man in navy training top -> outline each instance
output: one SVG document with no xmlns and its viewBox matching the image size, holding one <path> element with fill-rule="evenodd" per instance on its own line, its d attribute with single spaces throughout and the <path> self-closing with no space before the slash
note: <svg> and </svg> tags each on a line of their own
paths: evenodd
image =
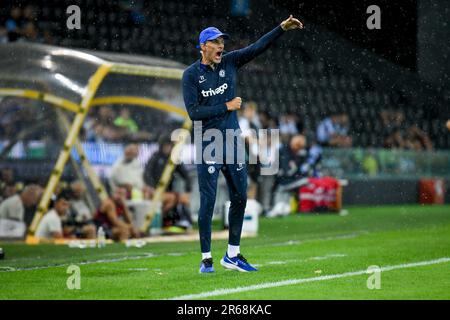
<svg viewBox="0 0 450 320">
<path fill-rule="evenodd" d="M 245 48 L 224 54 L 224 40 L 229 39 L 229 35 L 221 32 L 215 27 L 206 28 L 200 33 L 199 42 L 202 57 L 184 71 L 182 81 L 184 101 L 191 120 L 201 122 L 202 133 L 209 129 L 219 130 L 225 138 L 226 129 L 239 130 L 239 126 L 236 111 L 241 108 L 242 99 L 236 96 L 236 74 L 238 69 L 265 51 L 273 43 L 288 30 L 302 29 L 304 24 L 291 16 L 278 26 L 254 43 Z M 216 196 L 217 182 L 219 171 L 223 172 L 227 182 L 231 203 L 229 211 L 229 241 L 228 249 L 221 261 L 221 265 L 225 268 L 245 272 L 258 270 L 250 265 L 240 253 L 240 241 L 247 196 L 247 169 L 244 163 L 232 161 L 223 161 L 219 163 L 212 161 L 205 161 L 202 156 L 202 162 L 197 167 L 201 203 L 198 218 L 202 259 L 199 273 L 207 273 L 214 272 L 211 250 L 211 225 Z M 202 150 L 207 145 L 202 142 Z"/>
</svg>

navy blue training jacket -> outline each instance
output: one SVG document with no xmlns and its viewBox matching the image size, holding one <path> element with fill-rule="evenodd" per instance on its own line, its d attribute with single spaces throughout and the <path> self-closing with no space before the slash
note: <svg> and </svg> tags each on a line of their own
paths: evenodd
<svg viewBox="0 0 450 320">
<path fill-rule="evenodd" d="M 186 108 L 191 120 L 196 121 L 202 121 L 202 131 L 213 128 L 224 131 L 226 129 L 238 129 L 239 127 L 236 111 L 228 111 L 225 103 L 236 97 L 236 74 L 238 69 L 262 53 L 277 39 L 285 32 L 280 26 L 278 26 L 255 42 L 247 47 L 224 54 L 220 63 L 213 70 L 211 67 L 201 64 L 201 59 L 194 63 L 185 70 L 183 74 L 182 81 L 183 95 Z"/>
</svg>

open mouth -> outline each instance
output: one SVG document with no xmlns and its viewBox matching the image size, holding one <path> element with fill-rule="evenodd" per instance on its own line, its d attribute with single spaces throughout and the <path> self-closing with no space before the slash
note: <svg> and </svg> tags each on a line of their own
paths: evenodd
<svg viewBox="0 0 450 320">
<path fill-rule="evenodd" d="M 220 59 L 222 56 L 223 51 L 220 51 L 216 52 L 215 58 Z"/>
</svg>

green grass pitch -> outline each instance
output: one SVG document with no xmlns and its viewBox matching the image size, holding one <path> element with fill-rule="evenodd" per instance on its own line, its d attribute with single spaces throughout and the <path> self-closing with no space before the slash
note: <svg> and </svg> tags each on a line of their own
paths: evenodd
<svg viewBox="0 0 450 320">
<path fill-rule="evenodd" d="M 141 248 L 128 248 L 123 244 L 113 244 L 103 248 L 80 249 L 50 245 L 28 246 L 21 244 L 2 243 L 6 256 L 0 263 L 0 300 L 9 299 L 169 299 L 173 298 L 192 299 L 450 299 L 450 206 L 442 206 L 412 206 L 348 207 L 348 216 L 328 215 L 305 215 L 271 219 L 260 219 L 259 237 L 243 239 L 241 244 L 242 252 L 250 262 L 258 265 L 259 273 L 241 273 L 225 270 L 220 266 L 219 261 L 226 249 L 226 240 L 213 241 L 213 255 L 216 270 L 216 274 L 198 274 L 200 258 L 198 242 L 148 244 Z M 68 277 L 67 268 L 72 264 L 78 265 L 80 269 L 80 290 L 69 290 L 67 286 Z M 368 278 L 376 276 L 365 272 L 372 264 L 381 267 L 380 289 L 367 289 Z"/>
</svg>

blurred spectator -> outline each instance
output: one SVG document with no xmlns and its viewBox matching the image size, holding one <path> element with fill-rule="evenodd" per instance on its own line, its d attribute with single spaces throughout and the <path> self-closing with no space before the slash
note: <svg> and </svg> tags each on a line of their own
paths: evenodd
<svg viewBox="0 0 450 320">
<path fill-rule="evenodd" d="M 128 108 L 124 108 L 120 110 L 120 114 L 114 121 L 114 125 L 116 128 L 120 129 L 123 135 L 122 139 L 130 141 L 147 141 L 151 139 L 152 135 L 146 131 L 140 130 L 138 125 L 135 120 L 131 117 L 130 112 Z"/>
<path fill-rule="evenodd" d="M 98 112 L 98 115 L 96 119 L 96 123 L 94 127 L 95 133 L 102 139 L 108 142 L 121 141 L 125 138 L 127 134 L 127 130 L 124 128 L 118 127 L 114 125 L 114 121 L 116 117 L 116 114 L 112 108 L 108 106 L 101 106 Z"/>
<path fill-rule="evenodd" d="M 413 125 L 408 128 L 406 132 L 406 139 L 405 144 L 407 149 L 415 150 L 417 151 L 426 150 L 430 151 L 433 150 L 433 145 L 430 139 L 426 133 L 415 125 Z"/>
<path fill-rule="evenodd" d="M 64 180 L 60 180 L 56 186 L 53 193 L 55 196 L 59 194 L 65 190 L 68 190 L 69 186 L 69 184 L 68 182 Z M 69 195 L 70 197 L 70 192 Z"/>
<path fill-rule="evenodd" d="M 419 151 L 422 150 L 433 150 L 433 145 L 427 134 L 416 125 L 408 126 L 405 120 L 405 116 L 402 111 L 390 110 L 382 110 L 380 114 L 383 126 L 384 142 L 383 146 L 387 148 L 406 149 Z"/>
<path fill-rule="evenodd" d="M 389 135 L 393 132 L 403 128 L 405 117 L 403 112 L 394 110 L 384 110 L 380 112 L 380 116 L 382 121 L 384 133 L 385 135 Z"/>
<path fill-rule="evenodd" d="M 165 223 L 166 227 L 169 224 L 186 228 L 190 228 L 192 226 L 192 222 L 189 210 L 190 193 L 192 188 L 190 179 L 187 171 L 183 164 L 176 165 L 174 173 L 184 180 L 185 184 L 185 188 L 186 192 L 180 194 L 175 192 L 173 184 L 173 176 L 169 182 L 163 197 L 163 207 L 164 219 L 169 223 Z M 168 137 L 164 137 L 159 140 L 159 150 L 151 156 L 145 166 L 144 173 L 144 181 L 151 189 L 152 194 L 156 188 L 171 154 L 172 150 L 172 142 Z"/>
<path fill-rule="evenodd" d="M 297 114 L 291 112 L 280 115 L 279 123 L 280 137 L 282 143 L 287 144 L 292 136 L 299 134 L 303 134 L 304 127 L 302 122 L 299 118 Z"/>
<path fill-rule="evenodd" d="M 22 103 L 20 99 L 7 98 L 2 100 L 1 99 L 0 118 L 0 135 L 1 139 L 7 140 L 12 138 L 18 133 L 17 126 L 18 124 L 19 126 L 20 118 L 19 116 L 21 108 L 20 104 Z"/>
<path fill-rule="evenodd" d="M 265 129 L 269 129 L 278 128 L 276 118 L 270 116 L 269 113 L 268 113 L 264 111 L 261 111 L 257 113 L 260 120 L 261 126 L 261 128 Z"/>
<path fill-rule="evenodd" d="M 0 25 L 0 44 L 2 44 L 7 43 L 9 39 L 8 38 L 8 32 L 6 28 Z"/>
<path fill-rule="evenodd" d="M 51 44 L 53 41 L 51 34 L 49 30 L 39 30 L 36 24 L 37 22 L 37 10 L 35 6 L 31 5 L 27 5 L 23 10 L 19 7 L 13 7 L 10 12 L 9 16 L 6 21 L 5 27 L 0 27 L 0 43 L 4 42 L 25 41 L 37 42 Z M 6 34 L 6 40 L 5 37 L 5 32 Z"/>
<path fill-rule="evenodd" d="M 76 222 L 80 223 L 84 223 L 92 221 L 93 217 L 93 213 L 91 211 L 84 198 L 86 194 L 86 188 L 82 181 L 76 180 L 72 182 L 71 181 L 70 186 L 71 197 L 70 200 L 71 209 L 75 214 L 75 218 Z"/>
<path fill-rule="evenodd" d="M 305 159 L 300 168 L 300 173 L 307 177 L 317 177 L 321 176 L 321 171 L 320 173 L 321 168 L 320 163 L 322 159 L 322 150 L 321 146 L 315 143 L 311 143 L 306 149 L 306 155 Z"/>
<path fill-rule="evenodd" d="M 82 133 L 82 138 L 90 142 L 100 142 L 95 131 L 96 119 L 94 118 L 95 116 L 95 108 L 91 108 L 88 113 L 83 124 L 82 130 L 80 132 L 80 136 Z"/>
<path fill-rule="evenodd" d="M 404 121 L 405 117 L 403 112 L 394 110 L 384 110 L 380 112 L 381 121 L 383 126 L 383 135 L 384 139 L 383 146 L 387 148 L 397 148 L 401 149 L 405 148 L 406 144 L 404 140 Z"/>
<path fill-rule="evenodd" d="M 349 135 L 349 123 L 348 116 L 344 113 L 334 112 L 327 118 L 326 118 L 320 122 L 317 128 L 317 140 L 322 146 L 331 147 L 351 147 L 352 143 L 352 139 Z"/>
<path fill-rule="evenodd" d="M 31 207 L 35 206 L 38 202 L 41 196 L 43 191 L 41 187 L 37 185 L 32 184 L 26 186 L 21 193 L 12 196 L 3 201 L 0 205 L 0 219 L 6 219 L 13 220 L 21 222 L 27 222 L 25 215 L 25 209 Z"/>
<path fill-rule="evenodd" d="M 258 150 L 251 150 L 250 152 L 260 155 L 259 156 L 260 165 L 262 170 L 272 168 L 277 165 L 276 161 L 276 157 L 280 147 L 279 144 L 281 142 L 273 139 L 270 130 L 267 130 L 267 134 L 265 133 L 260 133 L 258 141 Z M 266 212 L 270 209 L 272 202 L 272 197 L 273 189 L 275 181 L 275 176 L 272 174 L 261 174 L 257 180 L 259 186 L 257 192 L 257 199 L 261 204 L 264 212 Z"/>
<path fill-rule="evenodd" d="M 11 168 L 6 167 L 0 169 L 0 202 L 4 199 L 5 199 L 12 196 L 17 192 L 16 188 L 16 184 L 14 176 L 14 170 Z"/>
<path fill-rule="evenodd" d="M 114 122 L 115 117 L 116 119 L 116 114 L 112 108 L 108 105 L 104 105 L 106 106 L 102 106 L 98 109 L 98 113 L 96 118 L 96 122 L 104 126 L 106 126 Z"/>
<path fill-rule="evenodd" d="M 32 5 L 27 5 L 23 10 L 23 15 L 22 20 L 23 24 L 30 23 L 36 23 L 37 21 L 37 8 Z"/>
<path fill-rule="evenodd" d="M 39 116 L 36 107 L 31 107 L 32 103 L 30 100 L 21 98 L 6 98 L 0 101 L 0 139 L 6 139 L 4 140 L 14 139 L 22 130 L 27 129 L 36 124 L 36 120 Z M 38 137 L 43 137 L 42 132 L 38 132 Z"/>
<path fill-rule="evenodd" d="M 139 231 L 133 226 L 131 214 L 125 204 L 127 196 L 127 190 L 122 187 L 117 187 L 113 193 L 113 195 L 103 200 L 94 218 L 97 227 L 103 227 L 105 233 L 108 238 L 120 241 L 140 236 Z"/>
<path fill-rule="evenodd" d="M 249 156 L 251 155 L 255 157 L 254 159 L 257 159 L 258 139 L 259 130 L 261 129 L 261 125 L 257 111 L 257 104 L 254 102 L 249 102 L 244 105 L 243 111 L 239 115 L 239 125 L 242 132 L 242 138 L 244 136 L 247 153 Z M 248 188 L 248 193 L 247 195 L 249 199 L 255 199 L 257 195 L 257 180 L 260 174 L 260 163 L 248 163 L 247 170 L 248 168 L 248 174 L 250 181 Z M 256 154 L 252 151 L 256 149 Z"/>
<path fill-rule="evenodd" d="M 9 18 L 7 19 L 6 24 L 6 28 L 8 35 L 8 40 L 11 42 L 17 41 L 21 36 L 21 23 L 22 11 L 20 7 L 13 7 L 10 12 Z"/>
<path fill-rule="evenodd" d="M 44 40 L 40 35 L 36 26 L 33 22 L 27 22 L 23 25 L 21 33 L 22 31 L 23 38 L 21 39 L 26 39 L 27 41 L 44 43 Z"/>
<path fill-rule="evenodd" d="M 118 128 L 112 125 L 103 125 L 99 123 L 94 123 L 92 129 L 92 130 L 87 131 L 87 137 L 88 141 L 96 142 L 101 143 L 122 142 L 124 139 L 126 134 L 124 128 Z"/>
<path fill-rule="evenodd" d="M 145 166 L 144 173 L 143 177 L 146 184 L 154 190 L 157 186 L 162 174 L 165 167 L 169 160 L 172 150 L 172 143 L 169 137 L 162 137 L 159 141 L 159 150 L 153 154 L 147 162 Z M 179 175 L 183 179 L 185 183 L 185 187 L 187 192 L 191 192 L 191 183 L 186 169 L 183 164 L 178 164 L 175 168 L 175 173 Z M 173 191 L 173 177 L 170 181 L 166 190 L 169 191 Z"/>
<path fill-rule="evenodd" d="M 0 100 L 0 140 L 15 141 L 21 133 L 22 137 L 18 143 L 23 143 L 25 150 L 30 143 L 35 144 L 31 141 L 44 141 L 53 140 L 58 136 L 56 128 L 53 124 L 55 123 L 53 115 L 48 113 L 49 109 L 38 102 L 22 98 L 7 98 Z"/>
<path fill-rule="evenodd" d="M 287 125 L 288 123 L 288 128 L 286 128 L 292 132 L 292 134 L 304 134 L 304 124 L 302 120 L 300 119 L 299 115 L 293 112 L 288 112 L 286 115 Z"/>
<path fill-rule="evenodd" d="M 123 108 L 122 110 L 121 108 L 120 115 L 114 120 L 114 124 L 118 127 L 123 127 L 127 129 L 130 133 L 135 133 L 139 130 L 138 126 L 134 120 L 130 117 L 130 112 L 127 108 Z"/>
<path fill-rule="evenodd" d="M 143 176 L 144 170 L 142 169 L 138 159 L 139 149 L 138 145 L 134 144 L 130 144 L 125 147 L 124 156 L 116 161 L 111 169 L 110 180 L 111 187 L 113 191 L 119 187 L 125 187 L 127 191 L 129 199 L 133 198 L 133 191 L 137 196 L 138 198 L 142 198 L 142 192 L 144 192 L 144 183 Z"/>
<path fill-rule="evenodd" d="M 245 137 L 251 137 L 250 130 L 254 130 L 257 131 L 262 128 L 258 113 L 257 112 L 257 104 L 251 101 L 244 104 L 242 110 L 243 110 L 239 118 L 239 125 L 242 131 L 242 135 Z"/>
<path fill-rule="evenodd" d="M 305 161 L 306 157 L 306 153 L 307 141 L 305 135 L 294 135 L 290 140 L 288 145 L 283 146 L 280 150 L 280 167 L 277 178 L 277 185 L 287 184 L 305 176 L 301 173 L 301 166 Z"/>
<path fill-rule="evenodd" d="M 14 183 L 4 183 L 0 182 L 0 187 L 1 193 L 0 202 L 2 202 L 4 200 L 17 194 L 19 190 L 18 191 L 18 186 Z"/>
<path fill-rule="evenodd" d="M 70 184 L 70 197 L 69 201 L 70 205 L 70 210 L 68 215 L 62 224 L 73 234 L 79 238 L 83 238 L 92 239 L 96 237 L 96 230 L 95 226 L 93 222 L 93 213 L 92 213 L 84 199 L 86 193 L 86 189 L 84 185 L 81 181 L 77 180 Z"/>
<path fill-rule="evenodd" d="M 385 148 L 394 149 L 405 149 L 406 145 L 406 142 L 403 136 L 402 131 L 400 128 L 395 128 L 397 129 L 392 129 L 391 133 L 385 138 L 384 142 L 384 146 Z"/>
<path fill-rule="evenodd" d="M 320 175 L 319 168 L 322 155 L 322 150 L 320 146 L 312 143 L 308 146 L 306 137 L 303 135 L 295 135 L 290 140 L 289 144 L 280 148 L 280 169 L 277 178 L 277 184 L 284 185 L 305 177 L 317 177 Z"/>
<path fill-rule="evenodd" d="M 84 129 L 86 132 L 86 140 L 94 142 L 112 142 L 135 141 L 147 141 L 153 138 L 151 134 L 144 130 L 140 130 L 135 120 L 131 118 L 129 109 L 123 108 L 119 116 L 116 116 L 116 114 L 108 104 L 99 108 L 97 112 L 91 111 L 84 125 Z"/>
<path fill-rule="evenodd" d="M 40 30 L 36 24 L 38 21 L 37 17 L 38 11 L 37 7 L 31 5 L 27 5 L 23 11 L 23 30 L 25 38 L 29 41 L 42 43 L 49 44 L 53 44 L 53 39 L 51 33 L 48 29 Z"/>
<path fill-rule="evenodd" d="M 288 184 L 304 177 L 304 176 L 301 172 L 301 167 L 305 160 L 306 156 L 306 151 L 307 141 L 305 135 L 297 135 L 292 136 L 288 144 L 281 147 L 279 154 L 279 170 L 275 182 L 274 207 L 267 214 L 268 217 L 272 217 L 289 213 L 289 204 L 290 192 L 286 190 L 283 190 L 283 187 Z"/>
<path fill-rule="evenodd" d="M 285 114 L 280 117 L 279 126 L 281 136 L 282 135 L 290 136 L 295 135 L 299 133 L 295 116 L 291 113 L 289 114 Z"/>
<path fill-rule="evenodd" d="M 365 173 L 369 176 L 373 177 L 377 175 L 378 173 L 378 164 L 377 160 L 375 156 L 376 154 L 374 150 L 373 149 L 369 149 L 367 153 L 365 155 L 362 161 L 362 166 Z"/>
<path fill-rule="evenodd" d="M 68 191 L 61 191 L 56 197 L 53 203 L 53 208 L 44 215 L 38 226 L 36 230 L 35 236 L 39 238 L 50 240 L 55 239 L 60 239 L 65 237 L 69 238 L 73 238 L 75 237 L 70 230 L 63 230 L 63 219 L 65 219 L 69 211 L 70 203 L 69 204 L 70 195 Z"/>
</svg>

